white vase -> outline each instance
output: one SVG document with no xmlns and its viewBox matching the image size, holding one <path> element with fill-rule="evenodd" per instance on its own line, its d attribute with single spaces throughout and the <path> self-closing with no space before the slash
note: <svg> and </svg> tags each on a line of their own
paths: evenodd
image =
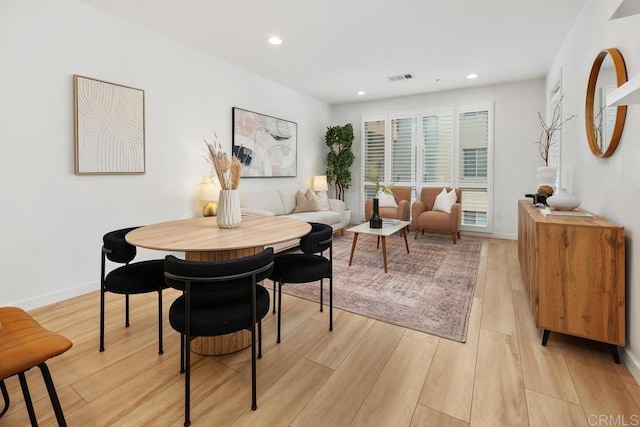
<svg viewBox="0 0 640 427">
<path fill-rule="evenodd" d="M 545 166 L 546 167 L 537 167 L 537 176 L 538 186 L 543 185 L 548 185 L 553 188 L 555 186 L 557 174 L 557 168 L 553 167 L 549 167 Z"/>
<path fill-rule="evenodd" d="M 217 223 L 220 228 L 237 228 L 241 223 L 241 216 L 239 192 L 238 190 L 220 190 L 218 205 L 217 219 Z"/>
<path fill-rule="evenodd" d="M 551 196 L 546 199 L 547 204 L 556 210 L 572 210 L 576 208 L 580 205 L 581 201 L 578 197 L 571 195 L 566 189 L 562 188 Z"/>
</svg>

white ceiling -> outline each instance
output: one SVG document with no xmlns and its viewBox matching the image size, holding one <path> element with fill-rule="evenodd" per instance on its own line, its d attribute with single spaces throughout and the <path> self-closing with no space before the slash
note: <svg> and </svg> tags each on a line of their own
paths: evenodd
<svg viewBox="0 0 640 427">
<path fill-rule="evenodd" d="M 227 62 L 334 105 L 450 89 L 543 77 L 586 0 L 325 0 L 317 1 L 293 0 L 80 0 L 86 3 L 179 41 Z M 413 72 L 416 79 L 390 82 L 387 76 Z M 266 40 L 275 33 L 285 40 L 281 46 L 270 46 Z M 479 78 L 470 81 L 464 77 L 470 73 L 479 73 Z M 367 91 L 365 96 L 356 95 L 359 90 Z"/>
</svg>

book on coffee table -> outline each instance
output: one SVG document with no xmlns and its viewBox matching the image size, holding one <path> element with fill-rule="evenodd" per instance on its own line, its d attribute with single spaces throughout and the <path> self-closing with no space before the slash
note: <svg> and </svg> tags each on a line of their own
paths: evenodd
<svg viewBox="0 0 640 427">
<path fill-rule="evenodd" d="M 395 225 L 399 224 L 400 220 L 398 219 L 386 218 L 382 218 L 383 224 L 384 225 Z"/>
</svg>

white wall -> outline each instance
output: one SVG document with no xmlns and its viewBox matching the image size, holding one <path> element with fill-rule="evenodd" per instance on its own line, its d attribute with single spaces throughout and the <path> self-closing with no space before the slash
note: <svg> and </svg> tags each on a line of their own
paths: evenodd
<svg viewBox="0 0 640 427">
<path fill-rule="evenodd" d="M 640 156 L 640 105 L 628 106 L 625 126 L 617 151 L 609 158 L 603 159 L 594 157 L 589 150 L 584 123 L 584 107 L 588 77 L 594 59 L 601 49 L 613 47 L 618 48 L 624 57 L 629 78 L 640 74 L 640 51 L 637 46 L 640 35 L 640 14 L 608 22 L 609 17 L 621 0 L 587 0 L 578 19 L 559 51 L 547 76 L 547 87 L 551 87 L 562 69 L 563 86 L 565 97 L 563 110 L 577 113 L 580 126 L 569 126 L 563 130 L 562 177 L 564 186 L 582 200 L 582 208 L 604 217 L 625 227 L 626 236 L 627 342 L 624 354 L 626 364 L 640 382 L 640 313 L 637 308 L 640 304 L 640 272 L 637 267 L 640 262 L 640 248 L 635 234 L 640 235 L 640 198 L 640 168 L 638 164 Z"/>
<path fill-rule="evenodd" d="M 361 116 L 373 114 L 408 111 L 426 107 L 446 106 L 485 101 L 494 101 L 494 152 L 493 175 L 493 199 L 494 213 L 499 213 L 500 218 L 494 215 L 493 237 L 517 239 L 517 200 L 524 198 L 524 194 L 535 192 L 537 187 L 536 178 L 536 168 L 544 165 L 538 154 L 537 147 L 533 142 L 538 140 L 540 131 L 536 112 L 545 110 L 545 99 L 544 80 L 537 80 L 450 91 L 338 106 L 334 107 L 332 117 L 332 124 L 353 123 L 355 136 L 354 147 L 356 159 L 352 168 L 353 176 L 353 184 L 346 198 L 350 205 L 354 219 L 363 219 L 363 213 L 359 202 L 362 189 L 361 170 Z"/>
<path fill-rule="evenodd" d="M 274 186 L 297 187 L 310 184 L 311 177 L 325 171 L 324 132 L 331 119 L 329 105 L 210 57 L 164 37 L 73 0 L 0 0 L 0 142 L 1 222 L 3 229 L 0 239 L 0 305 L 15 305 L 32 308 L 99 288 L 101 238 L 105 232 L 118 228 L 198 215 L 195 193 L 202 176 L 211 171 L 203 156 L 203 138 L 211 138 L 216 131 L 226 151 L 231 151 L 231 109 L 235 106 L 298 122 L 298 178 L 243 179 L 241 189 L 258 189 Z M 137 176 L 74 176 L 72 74 L 77 74 L 144 89 L 146 105 L 146 174 Z M 153 251 L 142 251 L 141 257 L 161 256 Z"/>
</svg>

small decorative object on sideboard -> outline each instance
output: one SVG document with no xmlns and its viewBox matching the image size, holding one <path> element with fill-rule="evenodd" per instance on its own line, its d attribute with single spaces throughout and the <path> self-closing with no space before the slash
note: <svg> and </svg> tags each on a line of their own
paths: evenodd
<svg viewBox="0 0 640 427">
<path fill-rule="evenodd" d="M 552 186 L 548 185 L 540 185 L 537 190 L 537 193 L 546 197 L 549 197 L 553 195 L 554 191 Z"/>
<path fill-rule="evenodd" d="M 217 223 L 220 228 L 237 228 L 241 223 L 241 215 L 239 195 L 238 190 L 239 182 L 242 170 L 241 163 L 235 155 L 230 160 L 226 154 L 222 152 L 221 145 L 217 139 L 217 135 L 215 135 L 214 143 L 210 144 L 205 140 L 208 149 L 209 159 L 217 175 L 221 188 L 219 195 L 219 203 L 217 215 Z"/>
<path fill-rule="evenodd" d="M 537 193 L 535 194 L 525 194 L 525 197 L 533 199 L 533 203 L 534 207 L 542 207 L 547 206 L 546 203 L 546 196 L 543 194 Z"/>
<path fill-rule="evenodd" d="M 577 197 L 570 194 L 566 189 L 562 188 L 552 196 L 548 197 L 546 201 L 549 206 L 556 210 L 570 211 L 580 206 L 581 200 Z"/>
<path fill-rule="evenodd" d="M 550 189 L 552 193 L 547 195 L 550 196 L 553 192 L 553 186 L 555 185 L 557 174 L 557 168 L 553 167 L 543 166 L 537 168 L 536 176 L 538 184 L 538 193 L 545 194 L 540 191 L 541 188 Z"/>
</svg>

